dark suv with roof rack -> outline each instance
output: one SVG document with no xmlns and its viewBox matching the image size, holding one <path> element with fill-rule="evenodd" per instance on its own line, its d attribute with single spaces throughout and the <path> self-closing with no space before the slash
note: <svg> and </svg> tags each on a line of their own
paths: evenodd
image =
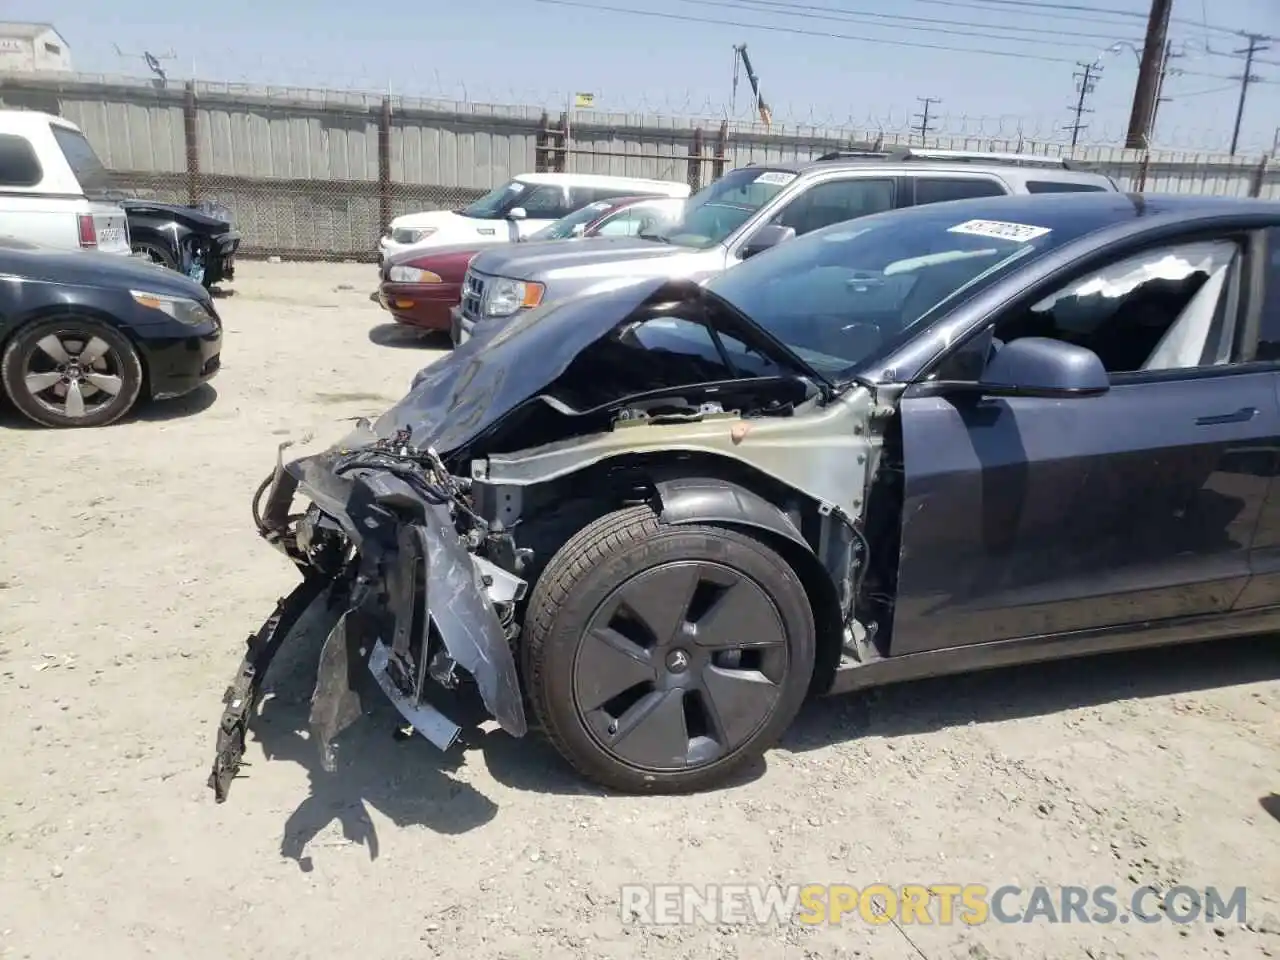
<svg viewBox="0 0 1280 960">
<path fill-rule="evenodd" d="M 774 245 L 825 226 L 896 208 L 979 197 L 1057 192 L 1118 191 L 1110 177 L 1074 168 L 1070 161 L 1045 156 L 904 148 L 899 150 L 837 152 L 805 163 L 751 165 L 731 171 L 690 198 L 683 218 L 657 233 L 636 238 L 598 238 L 573 244 L 529 243 L 483 251 L 472 262 L 464 280 L 462 303 L 452 313 L 453 342 L 467 338 L 476 323 L 508 318 L 543 303 L 651 277 L 707 279 Z"/>
</svg>

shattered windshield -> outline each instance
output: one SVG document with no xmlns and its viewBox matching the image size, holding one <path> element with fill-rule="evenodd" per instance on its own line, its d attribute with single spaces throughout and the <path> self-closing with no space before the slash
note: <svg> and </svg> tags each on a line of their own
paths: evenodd
<svg viewBox="0 0 1280 960">
<path fill-rule="evenodd" d="M 481 219 L 499 219 L 515 205 L 517 199 L 528 189 L 528 185 L 518 180 L 513 180 L 493 190 L 456 212 L 461 215 Z"/>
<path fill-rule="evenodd" d="M 1004 274 L 1010 266 L 1059 243 L 1052 229 L 1035 224 L 972 219 L 939 206 L 872 216 L 827 227 L 777 247 L 711 280 L 705 288 L 737 308 L 825 377 L 845 376 L 900 338 L 937 307 L 964 291 L 975 292 Z"/>
<path fill-rule="evenodd" d="M 610 203 L 606 201 L 597 201 L 578 210 L 531 234 L 528 239 L 532 241 L 567 239 L 575 236 L 575 228 L 584 228 L 610 208 Z"/>
<path fill-rule="evenodd" d="M 747 167 L 732 171 L 701 190 L 688 199 L 683 216 L 678 220 L 651 233 L 641 233 L 639 237 L 697 249 L 705 249 L 722 242 L 797 177 L 796 173 Z"/>
</svg>

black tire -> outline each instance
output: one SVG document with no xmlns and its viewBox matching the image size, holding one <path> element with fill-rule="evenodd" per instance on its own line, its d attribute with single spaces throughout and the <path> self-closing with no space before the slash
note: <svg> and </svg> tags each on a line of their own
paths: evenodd
<svg viewBox="0 0 1280 960">
<path fill-rule="evenodd" d="M 132 410 L 142 390 L 144 377 L 139 355 L 127 337 L 110 325 L 88 317 L 67 315 L 39 321 L 19 329 L 0 356 L 0 375 L 6 395 L 23 415 L 44 426 L 57 428 L 106 426 Z M 62 357 L 56 356 L 40 344 L 51 346 L 50 337 L 62 348 Z M 71 398 L 71 379 L 81 399 L 78 406 Z M 36 389 L 34 384 L 51 382 L 64 368 L 66 372 L 45 388 Z M 86 351 L 94 355 L 91 362 L 78 363 Z M 98 357 L 101 343 L 107 348 Z"/>
<path fill-rule="evenodd" d="M 143 241 L 136 241 L 131 244 L 132 253 L 145 257 L 153 263 L 171 270 L 177 270 L 177 262 L 170 250 L 160 244 Z"/>
<path fill-rule="evenodd" d="M 527 692 L 536 717 L 557 750 L 582 776 L 609 788 L 632 793 L 690 793 L 720 785 L 775 744 L 800 710 L 813 675 L 816 643 L 813 614 L 804 587 L 789 564 L 761 541 L 721 526 L 662 526 L 651 509 L 643 506 L 615 511 L 585 526 L 553 556 L 532 590 L 524 622 L 522 660 Z M 662 610 L 663 629 L 639 629 L 634 623 L 649 622 L 622 598 L 657 597 L 657 580 L 686 591 L 687 602 L 671 598 L 670 613 L 660 604 L 649 605 L 650 611 Z M 737 664 L 712 651 L 718 631 L 740 638 L 736 625 L 751 624 L 752 652 L 739 652 Z M 637 677 L 636 685 L 598 705 L 612 687 L 630 683 L 630 675 Z M 733 723 L 726 723 L 722 707 L 734 699 Z M 617 660 L 618 636 L 629 643 L 623 660 Z M 630 746 L 623 739 L 643 729 L 646 733 Z M 626 721 L 628 729 L 619 733 L 619 718 L 645 717 Z M 731 657 L 733 644 L 723 644 L 720 651 Z M 733 605 L 718 606 L 732 591 Z M 661 753 L 662 762 L 643 762 Z"/>
</svg>

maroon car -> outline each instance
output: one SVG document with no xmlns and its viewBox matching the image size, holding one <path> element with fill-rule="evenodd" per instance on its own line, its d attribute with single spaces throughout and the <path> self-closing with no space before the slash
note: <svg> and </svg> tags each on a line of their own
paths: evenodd
<svg viewBox="0 0 1280 960">
<path fill-rule="evenodd" d="M 383 267 L 377 300 L 397 322 L 436 331 L 449 331 L 450 309 L 460 302 L 463 279 L 470 261 L 483 248 L 472 244 L 435 247 L 422 251 L 407 250 L 389 257 Z M 522 242 L 554 240 L 601 236 L 634 236 L 652 231 L 678 218 L 683 208 L 684 199 L 647 196 L 611 198 L 587 205 L 531 235 Z"/>
</svg>

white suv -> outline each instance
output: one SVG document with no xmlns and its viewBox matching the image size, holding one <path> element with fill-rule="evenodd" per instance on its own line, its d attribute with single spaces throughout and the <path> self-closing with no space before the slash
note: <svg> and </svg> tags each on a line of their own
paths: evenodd
<svg viewBox="0 0 1280 960">
<path fill-rule="evenodd" d="M 128 256 L 131 251 L 126 212 L 119 203 L 98 199 L 109 186 L 109 175 L 93 148 L 77 126 L 57 116 L 29 110 L 0 110 L 0 234 L 47 247 L 69 249 L 92 249 Z"/>
<path fill-rule="evenodd" d="M 673 181 L 573 173 L 526 173 L 518 176 L 465 207 L 456 211 L 440 210 L 403 215 L 391 221 L 389 235 L 383 236 L 378 244 L 382 260 L 405 250 L 457 244 L 483 245 L 511 242 L 522 239 L 593 202 L 625 196 L 686 198 L 692 193 L 688 184 Z"/>
</svg>

